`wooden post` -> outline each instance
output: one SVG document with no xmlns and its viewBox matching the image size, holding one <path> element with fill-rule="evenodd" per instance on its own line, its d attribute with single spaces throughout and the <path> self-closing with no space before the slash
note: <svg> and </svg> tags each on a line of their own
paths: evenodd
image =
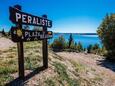
<svg viewBox="0 0 115 86">
<path fill-rule="evenodd" d="M 48 50 L 47 39 L 43 39 L 42 43 L 42 47 L 43 59 L 43 66 L 44 68 L 48 68 Z M 47 27 L 45 26 L 43 26 L 43 31 L 46 32 L 47 31 Z M 43 15 L 42 17 L 47 19 L 47 15 Z"/>
<path fill-rule="evenodd" d="M 22 80 L 24 80 L 24 57 L 23 46 L 23 42 L 19 42 L 17 43 L 18 53 L 18 59 L 19 73 L 19 78 Z M 21 6 L 19 5 L 15 5 L 14 7 L 20 10 L 21 10 Z M 18 26 L 18 28 L 22 29 L 22 24 L 18 24 L 15 26 Z"/>
</svg>

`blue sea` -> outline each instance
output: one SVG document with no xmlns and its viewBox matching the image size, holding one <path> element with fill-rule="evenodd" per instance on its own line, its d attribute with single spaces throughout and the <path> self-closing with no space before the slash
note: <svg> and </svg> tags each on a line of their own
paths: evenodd
<svg viewBox="0 0 115 86">
<path fill-rule="evenodd" d="M 89 46 L 91 43 L 93 45 L 97 43 L 98 45 L 99 43 L 100 48 L 102 46 L 101 41 L 98 36 L 99 35 L 79 35 L 74 33 L 72 34 L 74 41 L 74 42 L 78 42 L 76 43 L 81 42 L 84 48 L 88 48 L 86 47 Z M 49 43 L 52 43 L 54 40 L 55 39 L 59 37 L 59 36 L 63 36 L 64 37 L 66 41 L 68 41 L 70 34 L 68 33 L 54 33 L 53 36 L 53 38 L 49 40 Z"/>
</svg>

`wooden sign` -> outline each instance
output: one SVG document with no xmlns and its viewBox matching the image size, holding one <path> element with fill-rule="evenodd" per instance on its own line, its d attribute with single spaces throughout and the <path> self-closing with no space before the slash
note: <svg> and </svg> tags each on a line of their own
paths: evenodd
<svg viewBox="0 0 115 86">
<path fill-rule="evenodd" d="M 34 41 L 46 39 L 49 39 L 53 37 L 53 35 L 52 31 L 47 31 L 45 32 L 41 31 L 29 30 L 21 29 L 16 27 L 12 27 L 11 30 L 11 37 L 12 41 L 17 42 L 21 42 L 22 41 L 23 42 Z"/>
<path fill-rule="evenodd" d="M 22 12 L 21 10 L 22 10 L 20 5 L 16 5 L 13 7 L 9 7 L 10 16 L 9 18 L 15 25 L 15 27 L 12 27 L 11 30 L 11 37 L 12 41 L 17 42 L 18 56 L 19 75 L 19 79 L 23 80 L 24 81 L 25 79 L 24 74 L 25 76 L 24 69 L 24 57 L 23 42 L 33 41 L 42 40 L 42 44 L 43 44 L 42 48 L 43 60 L 43 68 L 46 68 L 44 69 L 48 68 L 48 46 L 47 39 L 52 38 L 53 34 L 52 31 L 47 31 L 47 27 L 51 28 L 52 26 L 52 21 L 47 19 L 47 15 L 43 15 L 42 17 L 34 16 L 30 14 Z M 28 25 L 41 26 L 43 27 L 43 31 L 28 30 L 22 29 L 22 25 L 24 24 Z"/>
<path fill-rule="evenodd" d="M 22 12 L 19 10 L 15 8 L 11 7 L 9 8 L 10 14 L 10 19 L 13 23 L 17 24 L 21 24 L 32 25 L 39 26 L 43 26 L 51 28 L 52 26 L 52 21 L 45 18 L 40 17 L 36 16 L 26 13 Z"/>
</svg>

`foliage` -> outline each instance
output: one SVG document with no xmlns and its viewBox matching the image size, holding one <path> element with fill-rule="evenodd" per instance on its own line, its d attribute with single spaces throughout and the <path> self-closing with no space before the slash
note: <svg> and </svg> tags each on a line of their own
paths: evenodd
<svg viewBox="0 0 115 86">
<path fill-rule="evenodd" d="M 69 41 L 65 41 L 65 38 L 63 36 L 59 36 L 59 38 L 55 39 L 51 45 L 49 46 L 55 51 L 62 51 L 62 50 L 70 52 L 82 52 L 86 51 L 88 53 L 92 53 L 96 54 L 103 55 L 103 54 L 105 51 L 105 49 L 101 48 L 100 48 L 99 44 L 95 43 L 97 44 L 91 45 L 90 45 L 86 48 L 84 48 L 81 42 L 76 43 L 78 42 L 74 42 L 74 40 L 72 37 L 71 39 L 72 35 L 69 36 L 71 37 L 67 40 Z M 69 40 L 72 39 L 72 41 Z"/>
<path fill-rule="evenodd" d="M 74 39 L 71 43 L 71 45 L 69 49 L 76 49 L 76 44 L 74 43 Z"/>
<path fill-rule="evenodd" d="M 55 39 L 53 43 L 52 42 L 51 47 L 55 52 L 55 50 L 58 51 L 63 50 L 65 48 L 66 42 L 63 36 L 58 37 L 60 38 Z"/>
<path fill-rule="evenodd" d="M 69 49 L 73 41 L 73 37 L 72 34 L 70 34 L 68 42 L 69 42 L 69 45 L 68 47 Z"/>
<path fill-rule="evenodd" d="M 92 53 L 97 54 L 101 53 L 100 52 L 100 50 L 99 43 L 98 45 L 97 43 L 93 45 L 92 49 Z"/>
<path fill-rule="evenodd" d="M 10 38 L 11 34 L 11 30 L 8 31 L 8 35 Z"/>
<path fill-rule="evenodd" d="M 92 45 L 90 44 L 87 48 L 87 53 L 91 53 L 98 54 L 102 53 L 101 50 L 103 48 L 100 48 L 99 44 L 95 43 L 97 44 Z"/>
<path fill-rule="evenodd" d="M 87 52 L 90 53 L 91 53 L 92 47 L 91 43 L 87 48 Z"/>
<path fill-rule="evenodd" d="M 5 36 L 6 35 L 4 29 L 2 31 L 2 35 Z"/>
<path fill-rule="evenodd" d="M 108 15 L 108 13 L 105 18 L 99 27 L 97 31 L 98 34 L 103 44 L 107 51 L 107 55 L 108 59 L 114 60 L 115 62 L 115 18 L 114 20 L 115 14 Z"/>
<path fill-rule="evenodd" d="M 100 50 L 100 55 L 106 55 L 107 52 L 104 46 L 102 46 L 102 48 Z"/>
<path fill-rule="evenodd" d="M 74 38 L 73 40 L 72 35 L 70 35 L 70 39 L 69 37 L 68 41 L 65 41 L 65 38 L 63 36 L 59 36 L 59 38 L 55 39 L 54 40 L 52 44 L 49 46 L 55 51 L 57 51 L 66 50 L 70 52 L 70 51 L 74 52 L 72 51 L 81 52 L 84 50 L 82 45 L 81 42 L 76 43 L 78 42 L 74 42 Z"/>
<path fill-rule="evenodd" d="M 94 50 L 99 49 L 99 44 L 95 43 L 97 44 L 93 44 L 95 45 L 91 48 Z"/>
<path fill-rule="evenodd" d="M 78 42 L 77 47 L 78 52 L 79 52 L 83 51 L 83 47 L 81 43 L 82 42 Z"/>
</svg>

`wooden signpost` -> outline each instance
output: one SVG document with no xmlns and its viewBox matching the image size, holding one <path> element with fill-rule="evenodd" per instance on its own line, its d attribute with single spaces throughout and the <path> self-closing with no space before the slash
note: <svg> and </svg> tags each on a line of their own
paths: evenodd
<svg viewBox="0 0 115 86">
<path fill-rule="evenodd" d="M 48 48 L 47 39 L 48 39 L 52 38 L 53 34 L 52 31 L 47 31 L 47 27 L 50 28 L 52 27 L 52 21 L 47 19 L 47 17 L 48 16 L 44 15 L 41 17 L 35 16 L 21 11 L 21 7 L 20 5 L 16 5 L 13 7 L 9 7 L 10 16 L 9 18 L 16 26 L 11 28 L 11 37 L 12 41 L 17 42 L 18 52 L 18 57 L 19 73 L 19 78 L 22 80 L 24 80 L 24 57 L 23 46 L 23 42 L 27 42 L 32 41 L 42 40 L 42 44 L 43 44 L 42 48 L 43 52 L 43 66 L 44 68 L 48 68 Z M 25 25 L 30 25 L 39 26 L 43 27 L 43 31 L 28 30 L 22 29 L 22 25 L 24 24 Z"/>
<path fill-rule="evenodd" d="M 11 30 L 11 35 L 12 41 L 16 42 L 20 42 L 20 41 L 24 42 L 35 41 L 46 39 L 48 39 L 52 38 L 53 35 L 51 34 L 53 34 L 52 31 L 39 31 L 29 30 L 21 29 L 17 27 L 12 27 Z"/>
<path fill-rule="evenodd" d="M 52 21 L 47 19 L 44 17 L 40 17 L 36 16 L 23 12 L 17 8 L 11 7 L 9 7 L 10 15 L 10 19 L 13 23 L 17 24 L 21 23 L 22 24 L 30 25 L 41 26 L 43 27 L 44 26 L 51 28 L 52 26 Z"/>
</svg>

